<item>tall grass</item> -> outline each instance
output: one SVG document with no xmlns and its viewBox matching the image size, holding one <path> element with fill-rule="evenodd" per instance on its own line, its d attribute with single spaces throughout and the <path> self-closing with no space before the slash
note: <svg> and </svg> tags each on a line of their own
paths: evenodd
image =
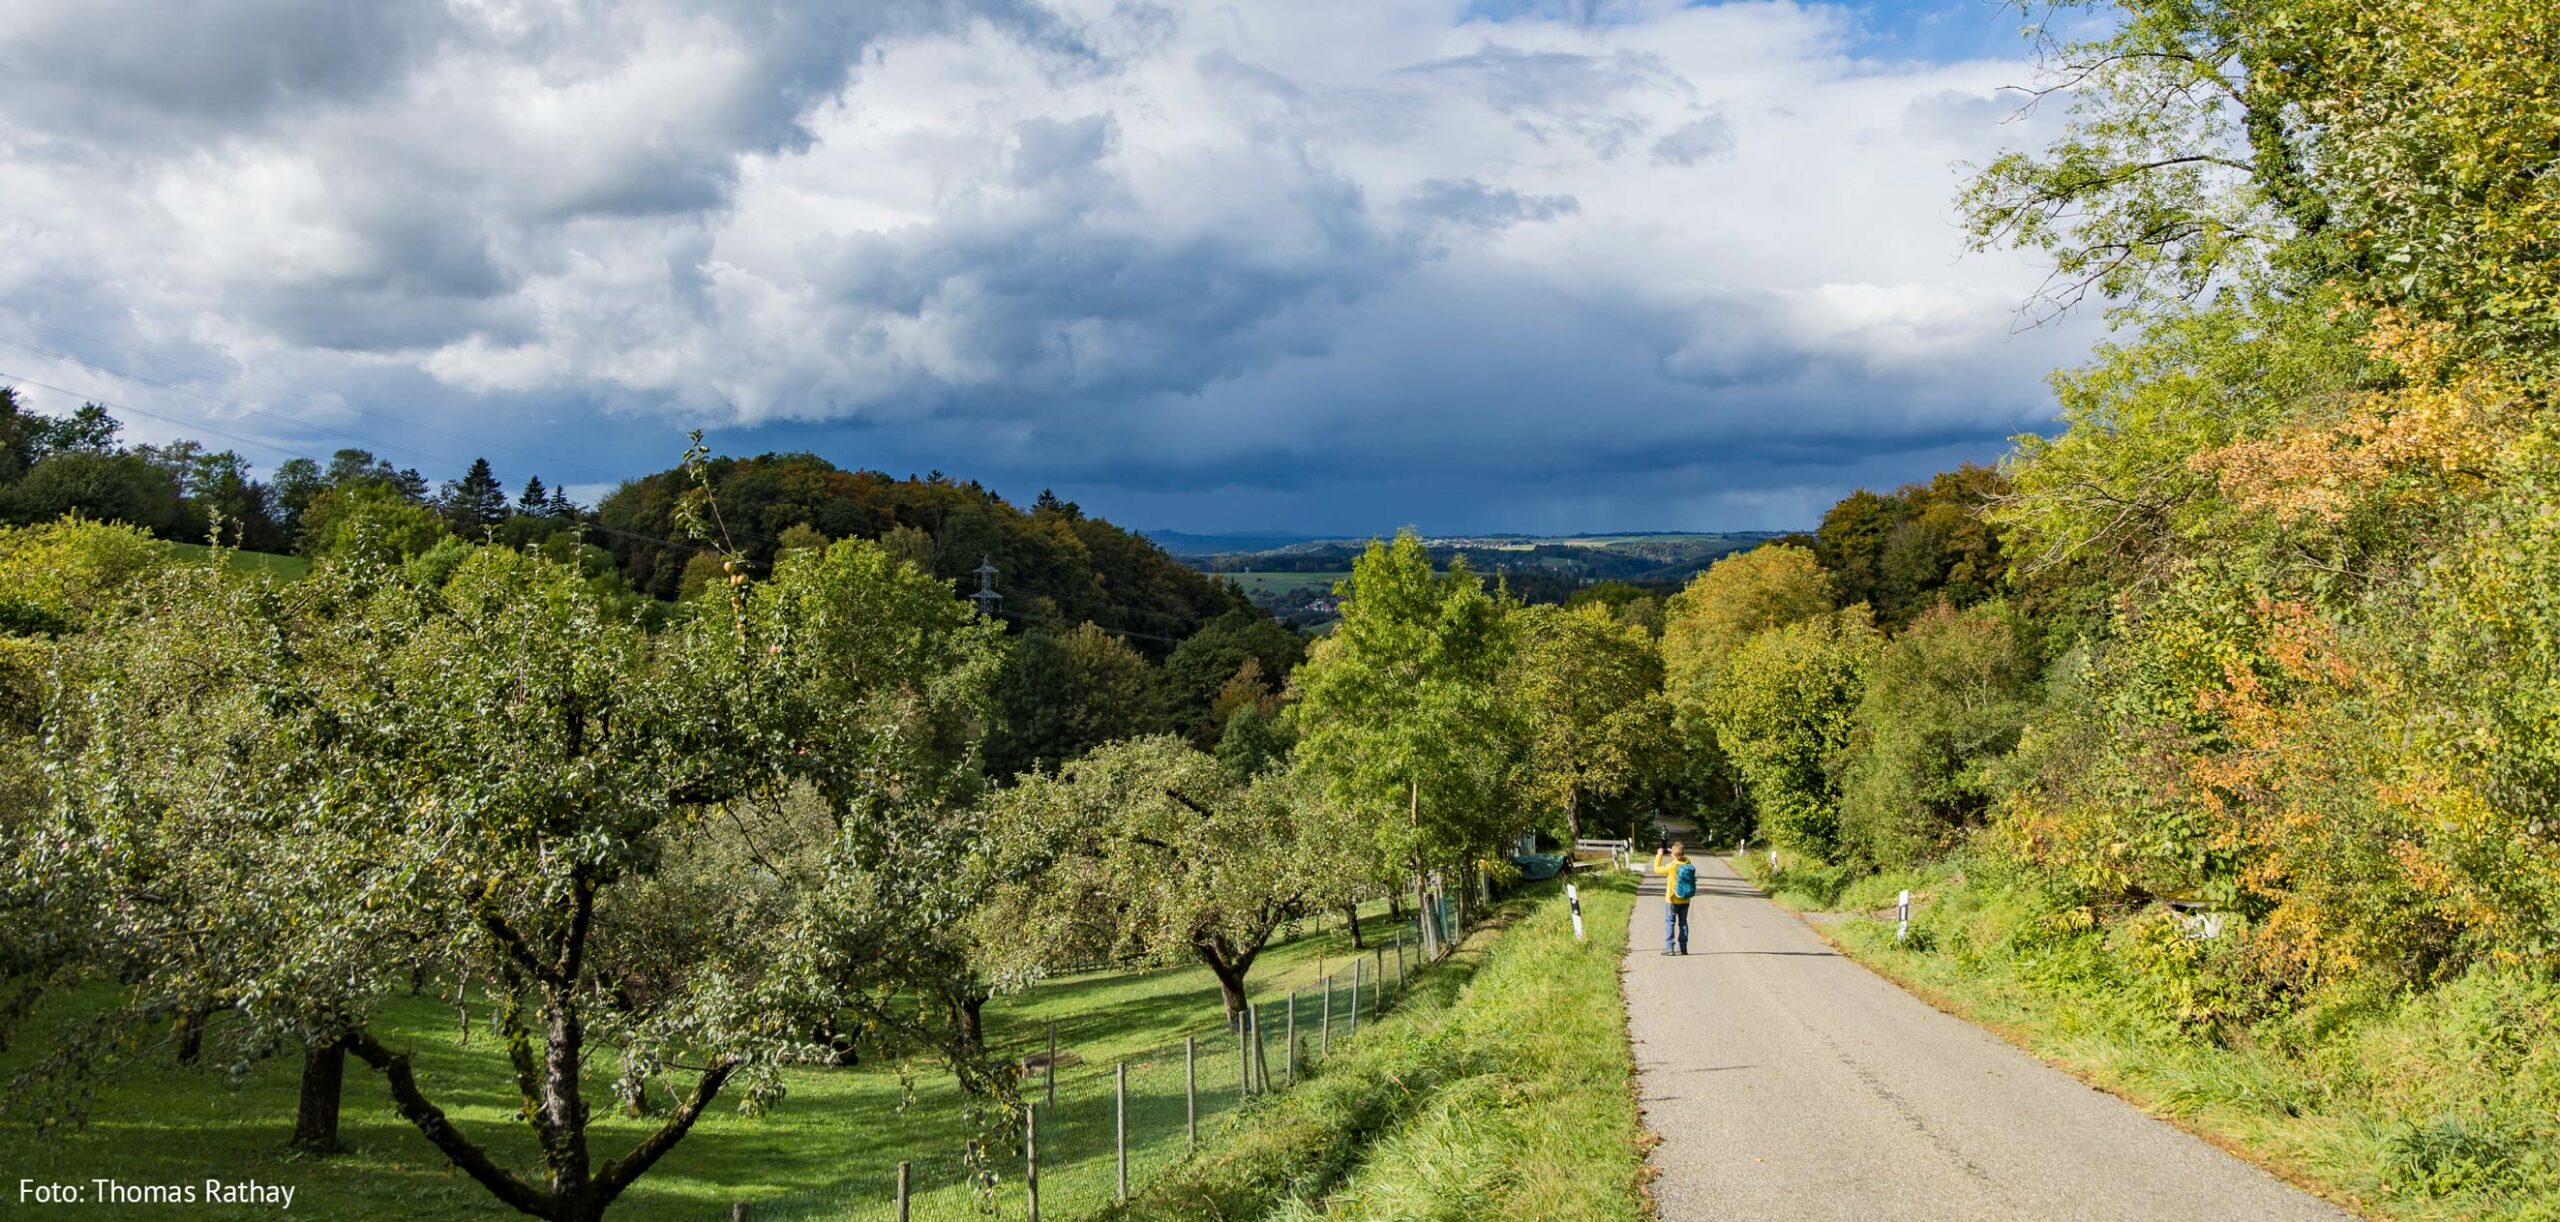
<svg viewBox="0 0 2560 1222">
<path fill-rule="evenodd" d="M 1177 1164 L 1115 1219 L 1491 1218 L 1629 1219 L 1647 1216 L 1638 1183 L 1641 1131 L 1628 1085 L 1632 1074 L 1618 974 L 1634 887 L 1617 877 L 1583 883 L 1588 941 L 1576 942 L 1559 887 L 1530 888 L 1441 968 L 1420 977 L 1398 1007 L 1302 1087 L 1234 1120 L 1219 1142 Z"/>
</svg>

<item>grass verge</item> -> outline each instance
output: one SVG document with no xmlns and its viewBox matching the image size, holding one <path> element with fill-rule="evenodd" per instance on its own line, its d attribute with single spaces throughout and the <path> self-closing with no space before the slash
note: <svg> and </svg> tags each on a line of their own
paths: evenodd
<svg viewBox="0 0 2560 1222">
<path fill-rule="evenodd" d="M 1103 1216 L 1116 1219 L 1488 1218 L 1631 1219 L 1647 1216 L 1639 1184 L 1642 1132 L 1627 1084 L 1633 1071 L 1618 974 L 1634 887 L 1625 878 L 1594 878 L 1581 885 L 1589 940 L 1576 942 L 1561 889 L 1552 884 L 1526 889 L 1441 967 L 1419 976 L 1392 1012 L 1298 1088 L 1235 1115 L 1217 1139 L 1172 1167 L 1126 1208 Z"/>
<path fill-rule="evenodd" d="M 2105 923 L 2054 903 L 2030 878 L 1996 861 L 1961 856 L 1929 867 L 1865 876 L 1813 861 L 1773 870 L 1757 856 L 1736 863 L 1790 908 L 1845 914 L 1816 928 L 1844 951 L 1940 1008 L 1997 1031 L 2022 1048 L 2348 1208 L 2381 1218 L 2560 1221 L 2560 983 L 2485 967 L 2424 990 L 2343 987 L 2297 999 L 2281 1012 L 2240 1021 L 2218 1013 L 2202 958 L 2226 951 L 2186 934 L 2165 910 Z M 1914 896 L 1910 937 L 1897 941 L 1892 905 L 1906 887 Z"/>
</svg>

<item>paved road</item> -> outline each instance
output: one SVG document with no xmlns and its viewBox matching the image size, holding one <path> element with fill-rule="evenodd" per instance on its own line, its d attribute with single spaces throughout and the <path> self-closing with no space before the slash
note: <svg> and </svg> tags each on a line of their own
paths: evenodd
<svg viewBox="0 0 2560 1222">
<path fill-rule="evenodd" d="M 1928 1219 L 2341 1219 L 2349 1215 L 2011 1047 L 1978 1027 L 1937 1011 L 1838 953 L 1716 859 L 1704 859 L 1694 911 L 1690 957 L 1661 957 L 1661 880 L 1649 880 L 1632 916 L 1626 989 L 1646 1123 L 1661 1136 L 1654 1189 L 1664 1219 L 1857 1219 L 1861 1222 L 1917 1222 Z"/>
</svg>

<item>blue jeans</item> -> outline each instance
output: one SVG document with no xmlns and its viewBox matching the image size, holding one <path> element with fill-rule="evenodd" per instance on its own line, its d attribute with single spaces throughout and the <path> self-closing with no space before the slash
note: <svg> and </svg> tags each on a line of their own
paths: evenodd
<svg viewBox="0 0 2560 1222">
<path fill-rule="evenodd" d="M 1664 951 L 1669 952 L 1675 950 L 1685 954 L 1688 948 L 1689 930 L 1689 905 L 1684 903 L 1665 903 L 1665 938 Z"/>
</svg>

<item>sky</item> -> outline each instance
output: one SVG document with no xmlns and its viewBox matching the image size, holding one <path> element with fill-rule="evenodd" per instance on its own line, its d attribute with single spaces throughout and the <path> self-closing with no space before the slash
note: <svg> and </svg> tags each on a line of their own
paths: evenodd
<svg viewBox="0 0 2560 1222">
<path fill-rule="evenodd" d="M 2027 255 L 1967 252 L 1954 201 L 1968 165 L 2051 138 L 2059 116 L 2003 90 L 2031 79 L 2020 14 L 1991 1 L 1677 4 L 1666 0 L 913 0 L 787 4 L 768 0 L 10 1 L 0 24 L 0 378 L 45 412 L 107 402 L 138 441 L 194 436 L 261 464 L 356 444 L 442 480 L 483 454 L 510 485 L 534 474 L 592 500 L 621 479 L 672 466 L 696 427 L 723 453 L 810 450 L 844 466 L 972 478 L 1024 504 L 1044 487 L 1131 528 L 1312 533 L 1780 529 L 1809 526 L 1837 496 L 1995 457 L 2054 413 L 2046 373 L 2087 351 L 2091 319 L 2024 327 L 2018 311 L 2044 274 Z"/>
</svg>

